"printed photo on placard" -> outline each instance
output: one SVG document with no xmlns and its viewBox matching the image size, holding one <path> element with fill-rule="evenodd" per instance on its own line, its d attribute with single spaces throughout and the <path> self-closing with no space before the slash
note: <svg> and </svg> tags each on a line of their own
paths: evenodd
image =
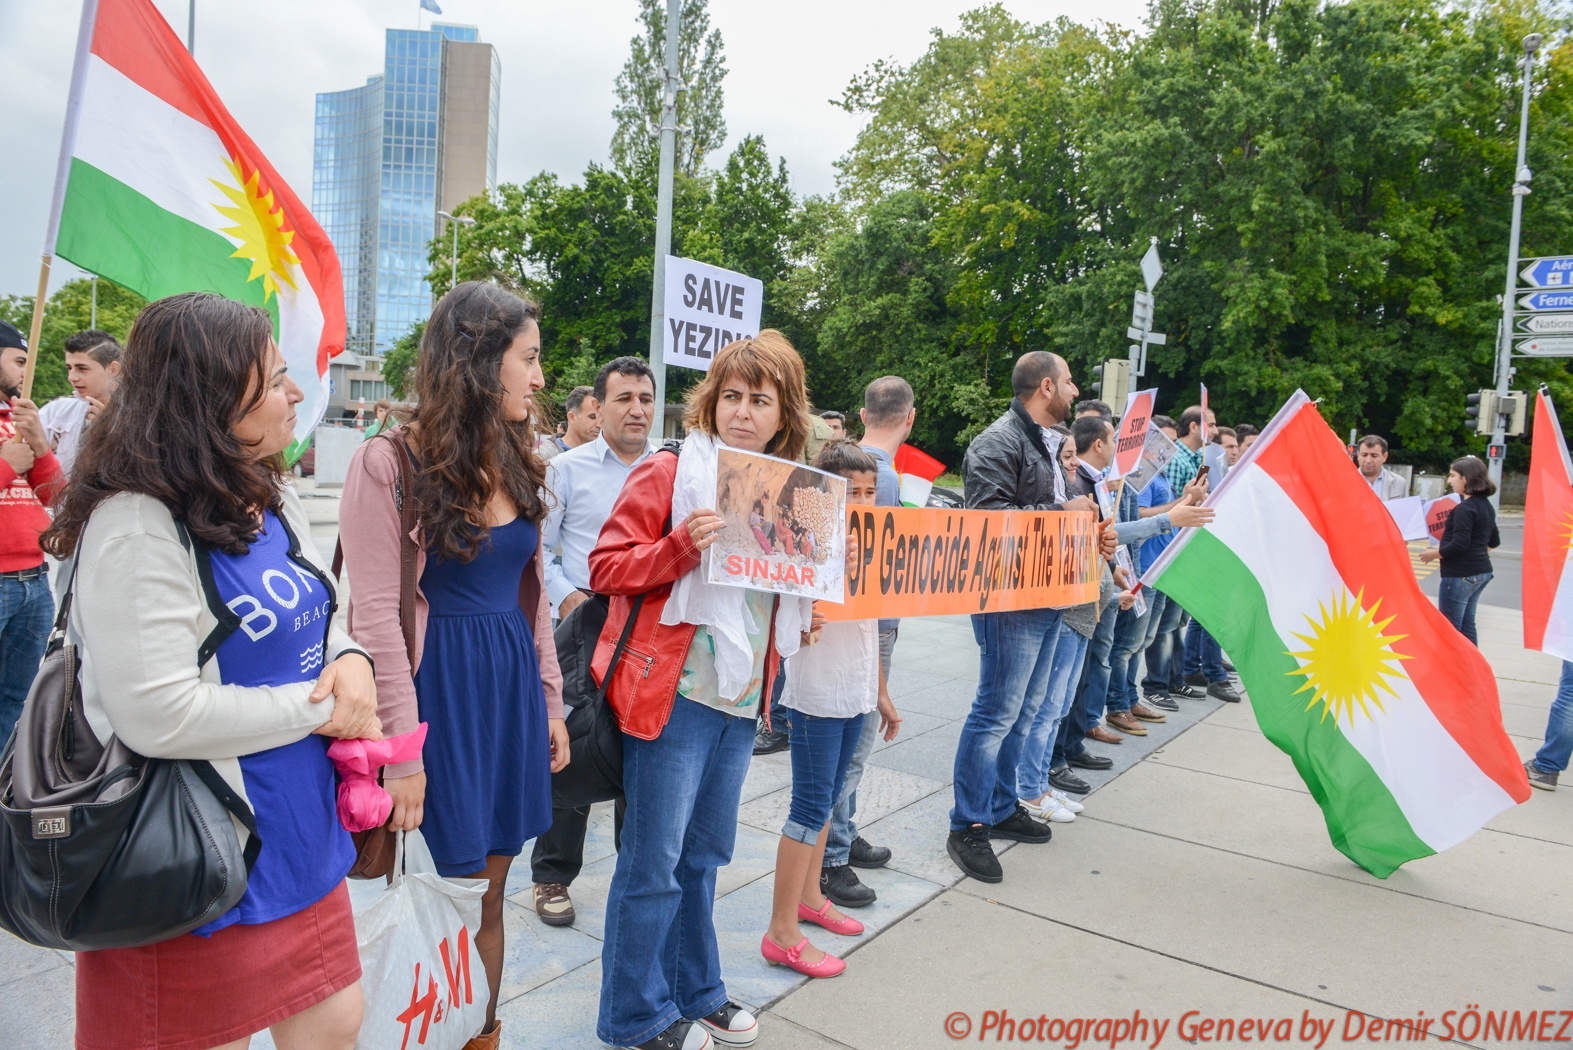
<svg viewBox="0 0 1573 1050">
<path fill-rule="evenodd" d="M 1136 469 L 1127 478 L 1126 482 L 1137 492 L 1143 491 L 1153 478 L 1173 459 L 1177 452 L 1177 445 L 1156 427 L 1150 426 L 1147 431 L 1142 455 Z"/>
<path fill-rule="evenodd" d="M 717 542 L 706 551 L 708 582 L 797 595 L 839 603 L 844 601 L 846 489 L 845 478 L 782 459 L 725 448 L 719 450 L 716 512 L 727 522 Z"/>
</svg>

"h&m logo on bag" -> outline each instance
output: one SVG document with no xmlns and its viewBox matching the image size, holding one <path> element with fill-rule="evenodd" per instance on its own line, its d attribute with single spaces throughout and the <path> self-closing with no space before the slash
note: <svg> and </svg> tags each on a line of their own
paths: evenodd
<svg viewBox="0 0 1573 1050">
<path fill-rule="evenodd" d="M 456 938 L 456 952 L 450 955 L 450 940 L 444 937 L 439 947 L 447 985 L 447 997 L 445 1001 L 438 996 L 439 989 L 433 974 L 429 971 L 426 980 L 426 991 L 422 994 L 421 964 L 417 961 L 409 1004 L 396 1018 L 405 1028 L 399 1050 L 406 1050 L 415 1021 L 421 1021 L 416 1044 L 424 1046 L 432 1024 L 441 1023 L 462 1005 L 473 1003 L 468 931 L 462 924 Z"/>
<path fill-rule="evenodd" d="M 70 836 L 70 807 L 52 807 L 31 810 L 33 839 L 61 838 Z"/>
</svg>

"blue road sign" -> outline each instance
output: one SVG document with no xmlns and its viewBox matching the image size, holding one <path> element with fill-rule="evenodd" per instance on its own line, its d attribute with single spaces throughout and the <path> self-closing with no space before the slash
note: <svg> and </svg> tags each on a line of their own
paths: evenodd
<svg viewBox="0 0 1573 1050">
<path fill-rule="evenodd" d="M 1573 310 L 1573 287 L 1565 291 L 1544 291 L 1534 292 L 1523 296 L 1518 300 L 1520 308 L 1532 311 L 1561 310 Z"/>
<path fill-rule="evenodd" d="M 1573 287 L 1573 256 L 1546 257 L 1527 260 L 1528 265 L 1520 271 L 1520 282 L 1528 287 L 1543 288 Z"/>
</svg>

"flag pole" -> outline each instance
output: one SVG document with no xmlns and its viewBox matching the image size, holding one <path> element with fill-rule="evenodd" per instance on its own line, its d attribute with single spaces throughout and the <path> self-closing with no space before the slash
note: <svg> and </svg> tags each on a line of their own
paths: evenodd
<svg viewBox="0 0 1573 1050">
<path fill-rule="evenodd" d="M 49 279 L 52 266 L 79 119 L 98 0 L 83 0 L 82 12 L 56 177 L 48 220 L 39 278 L 30 326 L 28 354 L 21 391 L 23 399 L 29 399 L 40 350 L 41 332 Z"/>
</svg>

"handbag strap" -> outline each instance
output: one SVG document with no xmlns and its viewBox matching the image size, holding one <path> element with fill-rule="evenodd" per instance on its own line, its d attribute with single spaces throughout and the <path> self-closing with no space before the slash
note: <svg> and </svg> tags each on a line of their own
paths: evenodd
<svg viewBox="0 0 1573 1050">
<path fill-rule="evenodd" d="M 55 647 L 63 641 L 66 633 L 74 591 L 74 585 L 81 555 L 80 536 L 77 549 L 72 558 L 72 563 L 66 586 L 46 647 L 47 651 L 53 651 Z"/>
<path fill-rule="evenodd" d="M 207 760 L 187 760 L 192 770 L 214 795 L 243 825 L 249 833 L 243 856 L 248 874 L 252 871 L 259 855 L 262 843 L 253 811 Z"/>
<path fill-rule="evenodd" d="M 624 627 L 602 680 L 596 694 L 596 703 L 603 703 L 612 678 L 622 658 L 629 638 L 647 594 L 640 594 L 633 599 Z"/>
<path fill-rule="evenodd" d="M 386 439 L 398 449 L 398 472 L 394 487 L 394 501 L 400 522 L 400 576 L 399 619 L 408 660 L 413 672 L 416 649 L 416 607 L 418 546 L 413 537 L 418 518 L 416 502 L 413 497 L 414 477 L 413 455 L 399 426 L 375 435 L 371 440 Z M 342 536 L 337 541 L 332 561 L 332 573 L 336 581 L 340 581 L 344 558 Z"/>
</svg>

